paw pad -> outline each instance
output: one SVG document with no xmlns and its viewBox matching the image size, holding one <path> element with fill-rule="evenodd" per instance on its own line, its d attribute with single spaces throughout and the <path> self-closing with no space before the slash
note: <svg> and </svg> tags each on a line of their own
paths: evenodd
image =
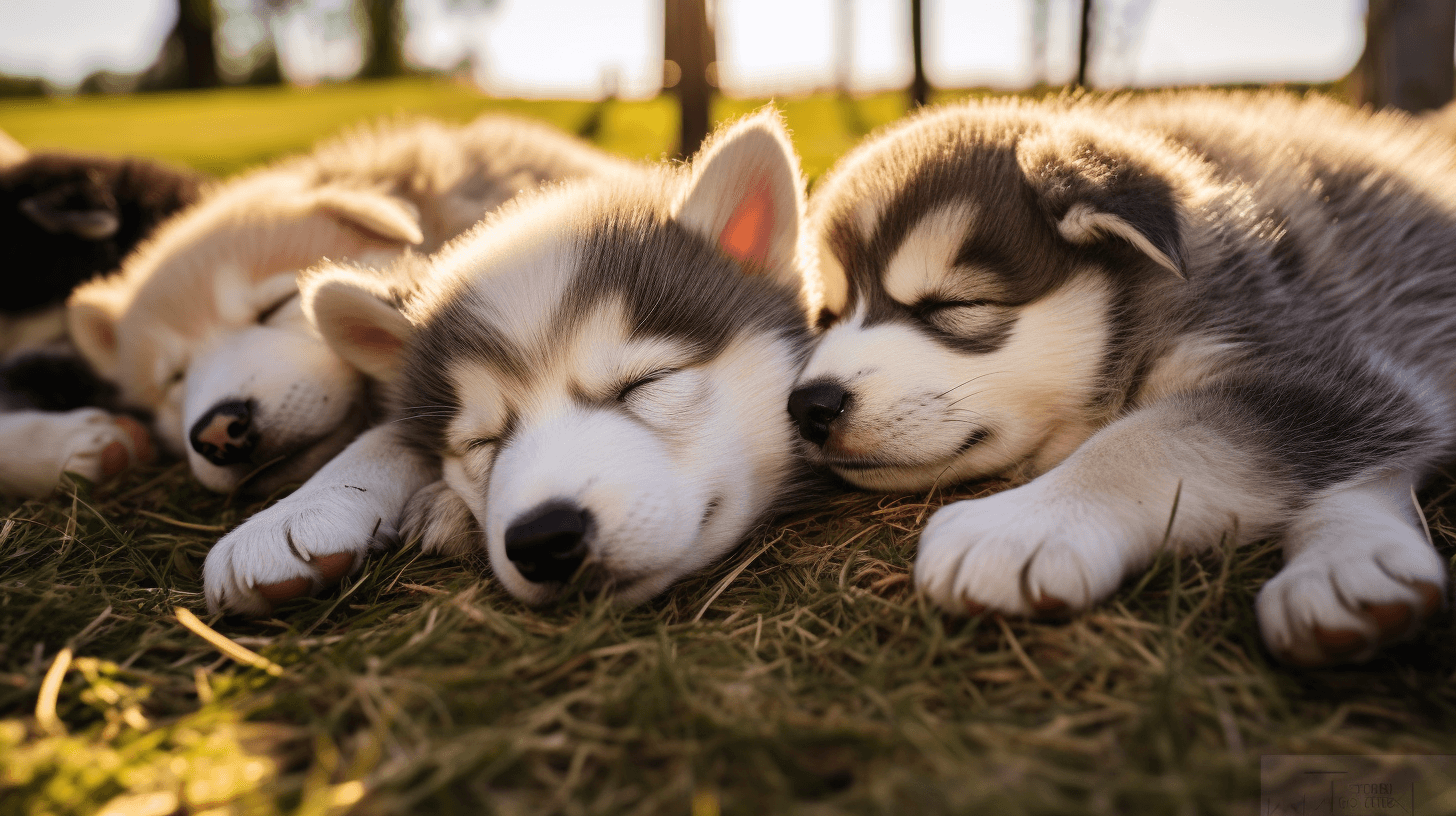
<svg viewBox="0 0 1456 816">
<path fill-rule="evenodd" d="M 270 584 L 260 584 L 255 587 L 256 591 L 271 604 L 277 604 L 310 594 L 316 584 L 304 576 Z M 354 554 L 346 552 L 314 557 L 309 563 L 316 570 L 319 583 L 325 586 L 335 583 L 352 570 L 354 562 Z"/>
</svg>

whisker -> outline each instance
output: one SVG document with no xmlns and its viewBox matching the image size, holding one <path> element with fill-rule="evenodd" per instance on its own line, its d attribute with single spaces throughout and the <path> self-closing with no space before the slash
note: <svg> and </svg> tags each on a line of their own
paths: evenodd
<svg viewBox="0 0 1456 816">
<path fill-rule="evenodd" d="M 955 386 L 936 396 L 937 399 L 942 397 L 981 378 L 995 374 L 1001 374 L 1010 373 L 1007 371 L 993 371 L 978 375 Z"/>
</svg>

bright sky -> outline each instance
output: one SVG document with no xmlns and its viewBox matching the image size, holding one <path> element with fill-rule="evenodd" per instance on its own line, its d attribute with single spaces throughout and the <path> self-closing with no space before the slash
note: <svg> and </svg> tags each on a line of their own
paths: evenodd
<svg viewBox="0 0 1456 816">
<path fill-rule="evenodd" d="M 1101 12 L 1091 77 L 1096 86 L 1333 79 L 1347 73 L 1362 49 L 1365 0 L 1097 0 Z M 513 96 L 595 96 L 614 83 L 623 97 L 652 95 L 661 81 L 661 0 L 499 0 L 487 11 L 450 11 L 450 0 L 406 0 L 411 26 L 406 49 L 419 62 L 447 68 L 468 63 L 489 93 Z M 853 85 L 864 90 L 905 86 L 910 74 L 908 1 L 904 0 L 716 0 L 720 77 L 726 92 L 747 95 L 799 92 L 832 85 L 835 75 L 835 11 L 846 8 L 853 23 Z M 935 85 L 1013 87 L 1029 84 L 1038 72 L 1052 83 L 1066 82 L 1075 69 L 1078 0 L 925 0 L 927 72 Z M 173 19 L 176 0 L 0 0 L 0 72 L 43 76 L 70 86 L 98 67 L 131 73 L 150 64 Z M 358 66 L 362 49 L 349 21 L 349 0 L 309 0 L 314 12 L 289 14 L 275 23 L 286 73 L 301 81 L 347 76 Z M 1033 18 L 1038 2 L 1047 12 L 1045 65 L 1033 60 Z M 247 27 L 229 27 L 224 34 L 247 46 Z M 223 0 L 223 6 L 236 7 L 250 0 Z"/>
</svg>

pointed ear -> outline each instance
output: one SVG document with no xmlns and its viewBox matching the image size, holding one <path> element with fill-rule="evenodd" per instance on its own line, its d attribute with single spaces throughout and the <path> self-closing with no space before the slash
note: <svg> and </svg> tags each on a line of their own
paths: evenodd
<svg viewBox="0 0 1456 816">
<path fill-rule="evenodd" d="M 119 274 L 104 278 L 98 278 L 81 285 L 73 291 L 67 303 L 67 319 L 71 340 L 93 369 L 104 379 L 116 379 L 119 367 L 119 345 L 117 326 L 129 299 L 131 288 Z"/>
<path fill-rule="evenodd" d="M 402 361 L 404 348 L 413 330 L 413 326 L 380 283 L 369 278 L 376 273 L 339 265 L 310 271 L 301 284 L 304 311 L 331 348 L 345 360 L 367 375 L 383 382 L 390 382 L 397 376 Z"/>
<path fill-rule="evenodd" d="M 1050 131 L 1034 135 L 1017 144 L 1017 160 L 1038 196 L 1041 205 L 1065 241 L 1086 247 L 1109 239 L 1125 241 L 1154 262 L 1181 277 L 1185 277 L 1185 255 L 1175 178 L 1176 157 L 1168 156 L 1166 146 L 1125 144 L 1079 132 Z"/>
<path fill-rule="evenodd" d="M 81 209 L 65 207 L 65 196 L 53 193 L 39 194 L 23 199 L 17 207 L 25 216 L 47 231 L 56 234 L 69 233 L 87 240 L 102 240 L 113 235 L 119 227 L 119 218 L 114 210 L 104 207 Z"/>
<path fill-rule="evenodd" d="M 749 271 L 763 271 L 800 286 L 797 252 L 804 204 L 804 186 L 798 160 L 778 113 L 768 108 L 720 130 L 692 160 L 690 184 L 674 215 L 680 223 L 716 244 L 725 254 L 741 262 Z"/>
<path fill-rule="evenodd" d="M 315 202 L 317 207 L 352 225 L 387 241 L 418 246 L 424 239 L 420 224 L 420 213 L 414 205 L 402 199 L 374 191 L 335 187 L 324 187 L 316 192 Z"/>
</svg>

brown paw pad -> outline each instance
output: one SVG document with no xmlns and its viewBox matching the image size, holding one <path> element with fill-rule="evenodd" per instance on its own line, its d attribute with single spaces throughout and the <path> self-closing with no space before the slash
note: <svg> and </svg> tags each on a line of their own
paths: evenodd
<svg viewBox="0 0 1456 816">
<path fill-rule="evenodd" d="M 1434 584 L 1423 581 L 1416 581 L 1411 585 L 1421 597 L 1422 605 L 1420 615 L 1421 619 L 1427 618 L 1443 608 L 1445 604 L 1445 592 L 1443 588 Z"/>
<path fill-rule="evenodd" d="M 314 557 L 310 562 L 311 566 L 318 572 L 320 580 L 326 583 L 332 583 L 337 581 L 352 570 L 354 562 L 354 557 L 352 553 L 345 552 Z"/>
<path fill-rule="evenodd" d="M 148 462 L 155 458 L 155 451 L 148 431 L 139 421 L 127 416 L 117 416 L 114 420 L 115 424 L 126 432 L 132 443 L 132 450 L 138 462 Z"/>
<path fill-rule="evenodd" d="M 113 441 L 102 450 L 101 457 L 101 474 L 103 479 L 109 479 L 117 475 L 126 469 L 131 461 L 126 447 L 121 441 Z"/>
<path fill-rule="evenodd" d="M 1381 641 L 1388 641 L 1402 637 L 1409 631 L 1415 618 L 1415 611 L 1406 603 L 1395 602 L 1379 604 L 1363 604 L 1363 611 L 1377 626 Z"/>
<path fill-rule="evenodd" d="M 1327 629 L 1315 625 L 1313 632 L 1314 639 L 1325 656 L 1332 661 L 1339 661 L 1351 658 L 1366 650 L 1369 645 L 1365 635 L 1357 630 L 1337 629 Z"/>
<path fill-rule="evenodd" d="M 1038 617 L 1051 617 L 1056 618 L 1068 616 L 1071 612 L 1071 606 L 1064 600 L 1056 597 L 1044 594 L 1030 602 L 1034 615 Z"/>
<path fill-rule="evenodd" d="M 300 577 L 272 584 L 256 585 L 256 591 L 272 604 L 276 604 L 306 595 L 311 590 L 311 582 L 306 578 Z"/>
</svg>

